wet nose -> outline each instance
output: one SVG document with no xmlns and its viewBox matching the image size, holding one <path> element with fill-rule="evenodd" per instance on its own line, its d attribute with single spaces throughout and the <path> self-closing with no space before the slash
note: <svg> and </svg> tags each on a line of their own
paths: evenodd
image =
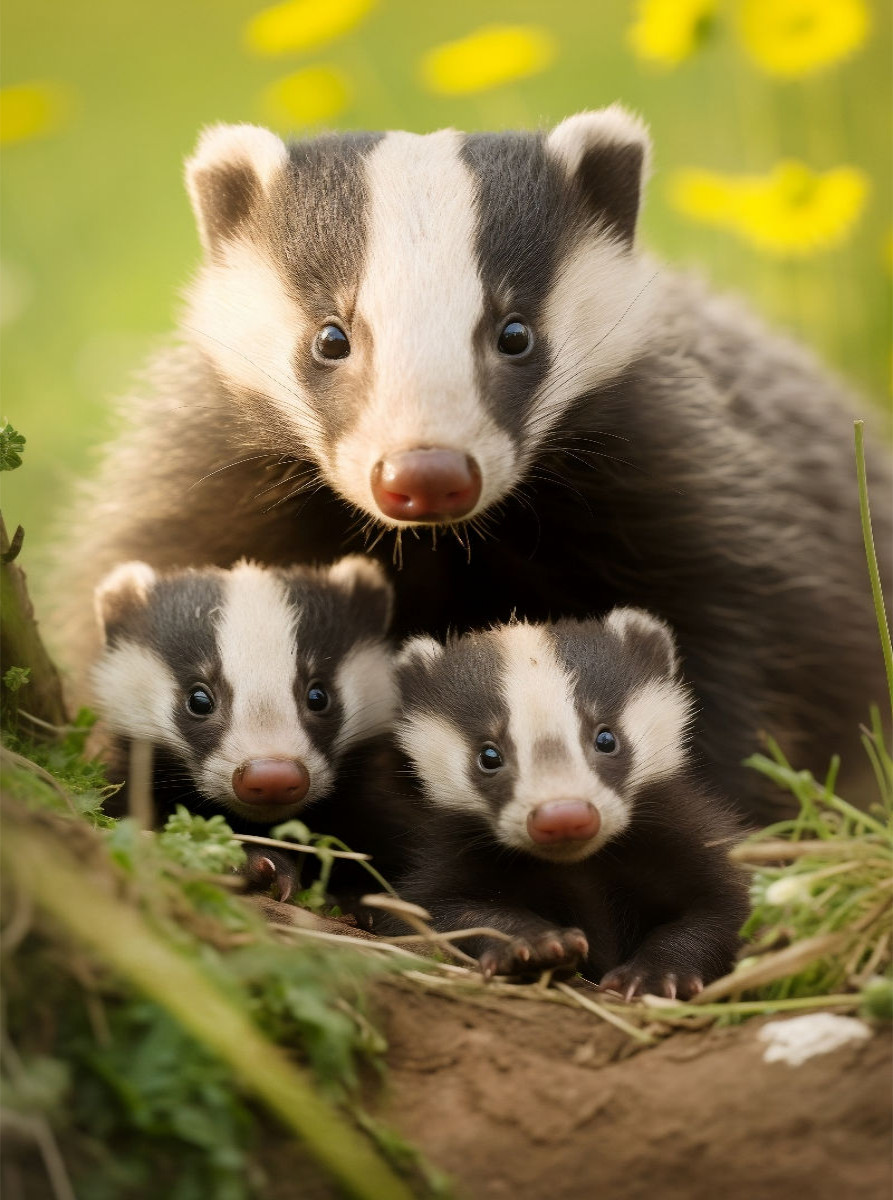
<svg viewBox="0 0 893 1200">
<path fill-rule="evenodd" d="M 481 494 L 481 471 L 473 458 L 454 450 L 439 448 L 416 448 L 391 455 L 379 461 L 373 469 L 371 479 L 372 493 L 381 512 L 392 519 L 411 521 L 436 521 L 461 518 L 473 510 Z"/>
<path fill-rule="evenodd" d="M 243 763 L 233 772 L 232 785 L 236 798 L 247 805 L 270 806 L 291 806 L 301 802 L 309 791 L 310 777 L 304 763 L 294 759 L 253 759 Z"/>
<path fill-rule="evenodd" d="M 596 835 L 600 827 L 600 816 L 598 811 L 589 801 L 573 800 L 559 800 L 540 804 L 527 817 L 527 827 L 532 840 L 540 844 L 589 839 Z"/>
</svg>

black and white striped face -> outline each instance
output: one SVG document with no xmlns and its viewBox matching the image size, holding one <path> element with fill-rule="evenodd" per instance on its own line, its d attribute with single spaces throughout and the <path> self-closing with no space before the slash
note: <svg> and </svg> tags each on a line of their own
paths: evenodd
<svg viewBox="0 0 893 1200">
<path fill-rule="evenodd" d="M 438 807 L 483 818 L 500 844 L 558 863 L 584 860 L 626 829 L 633 817 L 636 797 L 646 785 L 679 772 L 684 763 L 691 699 L 678 677 L 673 639 L 665 625 L 639 609 L 615 609 L 602 621 L 562 621 L 552 625 L 511 624 L 461 637 L 445 647 L 424 636 L 408 642 L 398 660 L 398 740 L 411 759 L 427 800 Z"/>
<path fill-rule="evenodd" d="M 206 569 L 158 575 L 144 563 L 127 563 L 115 569 L 97 588 L 97 606 L 106 644 L 92 676 L 95 705 L 111 732 L 124 738 L 147 740 L 183 765 L 184 785 L 190 781 L 202 795 L 246 819 L 264 823 L 284 819 L 330 791 L 340 757 L 354 745 L 390 728 L 395 707 L 390 655 L 384 639 L 390 615 L 392 592 L 376 563 L 352 556 L 327 569 L 299 568 L 273 571 L 244 561 L 230 570 Z"/>
<path fill-rule="evenodd" d="M 189 296 L 189 334 L 247 409 L 272 450 L 310 458 L 337 493 L 368 516 L 391 526 L 470 520 L 508 494 L 581 397 L 617 376 L 644 347 L 649 323 L 649 265 L 632 248 L 648 140 L 641 122 L 617 107 L 569 118 L 550 133 L 464 134 L 449 130 L 423 136 L 407 133 L 351 134 L 286 145 L 272 133 L 252 126 L 214 127 L 205 132 L 186 170 L 206 258 Z"/>
</svg>

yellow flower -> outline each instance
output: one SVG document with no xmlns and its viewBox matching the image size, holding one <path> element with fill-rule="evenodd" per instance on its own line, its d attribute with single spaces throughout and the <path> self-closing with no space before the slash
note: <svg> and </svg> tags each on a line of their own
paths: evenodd
<svg viewBox="0 0 893 1200">
<path fill-rule="evenodd" d="M 790 79 L 809 74 L 846 57 L 856 51 L 866 40 L 870 22 L 869 10 L 865 0 L 742 0 L 739 19 L 742 39 L 750 55 L 767 72 L 778 77 Z"/>
<path fill-rule="evenodd" d="M 482 27 L 462 39 L 436 47 L 426 53 L 420 65 L 422 81 L 431 92 L 447 95 L 467 94 L 492 88 L 542 71 L 554 61 L 557 51 L 555 39 L 546 29 L 536 26 L 489 25 Z"/>
<path fill-rule="evenodd" d="M 265 117 L 275 125 L 288 128 L 315 124 L 329 120 L 342 111 L 350 99 L 351 91 L 348 81 L 341 71 L 329 66 L 318 65 L 300 70 L 273 82 L 262 93 L 261 101 Z"/>
<path fill-rule="evenodd" d="M 787 160 L 778 163 L 767 176 L 728 176 L 704 170 L 684 169 L 676 172 L 670 181 L 669 198 L 672 205 L 686 216 L 733 232 L 760 249 L 779 257 L 803 257 L 841 244 L 849 234 L 864 209 L 870 184 L 864 172 L 854 167 L 842 166 L 818 174 L 800 162 Z"/>
<path fill-rule="evenodd" d="M 628 43 L 638 58 L 651 64 L 666 68 L 674 67 L 695 53 L 712 30 L 718 0 L 639 0 L 637 7 L 637 19 L 627 32 Z"/>
<path fill-rule="evenodd" d="M 376 0 L 339 0 L 329 3 L 318 0 L 286 0 L 286 2 L 262 10 L 246 24 L 245 39 L 249 49 L 260 55 L 270 56 L 316 49 L 341 36 L 355 27 L 375 5 Z"/>
<path fill-rule="evenodd" d="M 10 144 L 48 136 L 64 125 L 71 111 L 71 96 L 65 88 L 52 82 L 34 82 L 0 89 L 0 144 Z"/>
</svg>

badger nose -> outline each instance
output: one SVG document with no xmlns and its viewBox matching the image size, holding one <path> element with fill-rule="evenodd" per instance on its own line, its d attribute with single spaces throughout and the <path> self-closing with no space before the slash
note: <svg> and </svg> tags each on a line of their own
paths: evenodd
<svg viewBox="0 0 893 1200">
<path fill-rule="evenodd" d="M 380 511 L 392 519 L 411 521 L 437 521 L 461 518 L 473 510 L 481 494 L 481 471 L 474 459 L 455 450 L 439 448 L 417 448 L 394 454 L 379 461 L 373 469 L 371 479 L 372 492 Z"/>
<path fill-rule="evenodd" d="M 310 777 L 305 765 L 296 759 L 255 759 L 244 762 L 233 772 L 232 785 L 236 798 L 247 805 L 270 806 L 291 806 L 301 802 L 309 791 Z"/>
<path fill-rule="evenodd" d="M 600 816 L 598 811 L 590 802 L 577 800 L 558 800 L 541 804 L 528 814 L 527 827 L 532 840 L 538 843 L 552 843 L 576 840 L 588 840 L 596 835 L 600 827 Z"/>
</svg>

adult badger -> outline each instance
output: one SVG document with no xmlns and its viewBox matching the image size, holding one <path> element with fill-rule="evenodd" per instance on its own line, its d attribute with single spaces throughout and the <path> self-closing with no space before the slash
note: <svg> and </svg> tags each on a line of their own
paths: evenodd
<svg viewBox="0 0 893 1200">
<path fill-rule="evenodd" d="M 763 782 L 740 763 L 769 729 L 798 764 L 822 771 L 835 751 L 852 767 L 861 761 L 857 727 L 884 687 L 860 539 L 847 397 L 803 349 L 771 334 L 735 303 L 710 296 L 697 283 L 662 270 L 633 246 L 649 141 L 642 123 L 617 106 L 569 118 L 547 134 L 348 134 L 289 144 L 253 126 L 218 126 L 205 131 L 186 170 L 205 258 L 188 294 L 181 341 L 155 363 L 148 395 L 124 404 L 128 428 L 113 444 L 78 522 L 77 567 L 64 580 L 69 607 L 89 620 L 88 589 L 118 560 L 139 558 L 158 568 L 232 562 L 246 555 L 269 564 L 331 560 L 364 546 L 392 566 L 398 593 L 396 632 L 463 630 L 516 616 L 532 620 L 599 615 L 620 604 L 650 609 L 675 629 L 700 708 L 695 744 L 710 777 L 750 817 L 766 816 L 770 801 Z M 887 499 L 891 473 L 883 455 L 868 464 L 879 498 Z M 879 549 L 889 554 L 886 504 L 876 503 Z"/>
</svg>

